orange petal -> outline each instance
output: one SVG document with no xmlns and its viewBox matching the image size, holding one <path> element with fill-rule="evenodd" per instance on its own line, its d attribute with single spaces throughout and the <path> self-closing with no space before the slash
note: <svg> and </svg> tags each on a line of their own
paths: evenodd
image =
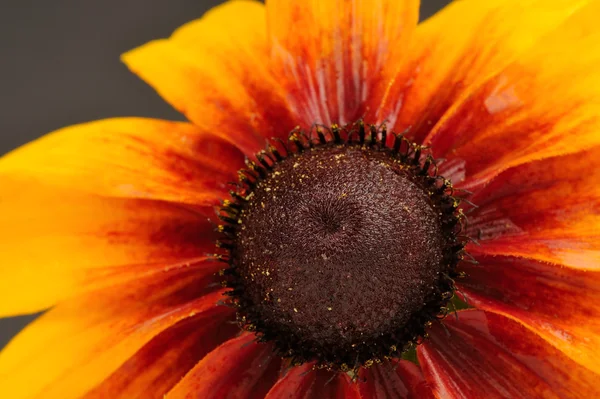
<svg viewBox="0 0 600 399">
<path fill-rule="evenodd" d="M 207 209 L 199 208 L 194 211 L 163 202 L 94 196 L 67 190 L 50 188 L 37 184 L 4 179 L 0 190 L 0 221 L 5 228 L 0 229 L 0 290 L 7 299 L 0 302 L 0 316 L 34 312 L 46 308 L 79 292 L 114 284 L 166 269 L 183 267 L 191 262 L 201 260 L 214 251 L 214 241 L 217 237 L 213 226 L 207 219 Z"/>
<path fill-rule="evenodd" d="M 418 26 L 410 49 L 405 49 L 410 58 L 400 66 L 390 64 L 386 73 L 390 82 L 380 95 L 384 99 L 376 111 L 377 120 L 390 121 L 388 125 L 401 132 L 410 127 L 410 135 L 420 143 L 431 129 L 454 104 L 467 96 L 483 82 L 503 69 L 514 60 L 520 60 L 534 49 L 542 36 L 553 30 L 589 0 L 466 0 L 452 3 L 439 13 Z M 541 90 L 528 93 L 538 100 L 549 97 Z M 538 56 L 536 64 L 546 63 L 546 58 Z M 546 52 L 552 51 L 553 47 L 544 46 Z"/>
<path fill-rule="evenodd" d="M 315 399 L 361 399 L 360 393 L 356 384 L 352 382 L 347 374 L 330 372 L 323 370 L 313 370 L 314 364 L 310 363 L 300 366 L 291 368 L 273 387 L 266 396 L 265 399 L 287 399 L 292 398 Z"/>
<path fill-rule="evenodd" d="M 215 265 L 187 269 L 177 269 L 90 293 L 59 305 L 40 317 L 15 338 L 0 354 L 0 397 L 37 397 L 65 399 L 79 397 L 109 376 L 148 342 L 166 329 L 185 319 L 196 316 L 210 319 L 229 308 L 215 305 L 223 299 L 222 290 L 204 294 L 211 289 L 209 283 L 215 285 Z"/>
<path fill-rule="evenodd" d="M 233 311 L 221 308 L 220 314 L 211 314 L 206 317 L 194 317 L 180 322 L 157 336 L 140 350 L 109 377 L 91 391 L 85 395 L 86 399 L 124 398 L 131 399 L 162 399 L 185 375 L 199 361 L 208 353 L 225 341 L 234 337 L 239 331 L 239 327 L 231 321 L 223 321 L 232 318 Z"/>
<path fill-rule="evenodd" d="M 366 102 L 373 94 L 373 90 L 380 81 L 382 68 L 387 64 L 397 64 L 406 54 L 407 45 L 418 20 L 419 1 L 413 0 L 333 0 L 329 1 L 317 0 L 292 1 L 286 0 L 267 0 L 269 32 L 271 36 L 275 73 L 285 86 L 291 108 L 299 117 L 302 125 L 309 126 L 314 123 L 330 124 L 335 123 L 344 124 L 353 122 L 364 115 Z"/>
<path fill-rule="evenodd" d="M 470 251 L 474 254 L 509 255 L 534 259 L 586 270 L 600 271 L 600 237 L 597 232 L 600 221 L 600 189 L 598 183 L 600 176 L 600 146 L 587 151 L 565 156 L 546 159 L 512 168 L 500 174 L 484 189 L 474 195 L 471 200 L 480 207 L 469 214 L 469 235 L 479 240 L 481 246 L 471 246 Z"/>
<path fill-rule="evenodd" d="M 47 185 L 107 196 L 166 200 L 197 205 L 212 205 L 226 193 L 226 182 L 237 180 L 236 173 L 243 165 L 243 154 L 233 146 L 219 138 L 190 124 L 138 118 L 116 118 L 72 126 L 57 131 L 10 153 L 0 160 L 0 192 L 3 199 L 14 189 L 6 179 L 15 178 L 30 179 L 26 184 L 41 182 Z"/>
<path fill-rule="evenodd" d="M 243 163 L 243 154 L 230 144 L 189 124 L 143 119 L 126 118 L 101 121 L 65 128 L 13 152 L 0 160 L 0 221 L 3 227 L 0 231 L 0 289 L 10 300 L 0 302 L 0 316 L 38 311 L 80 291 L 134 278 L 140 273 L 191 262 L 213 252 L 216 235 L 207 217 L 214 214 L 212 207 L 227 194 L 223 184 L 236 178 L 236 171 Z M 187 205 L 169 203 L 164 200 L 181 202 Z"/>
<path fill-rule="evenodd" d="M 600 325 L 600 271 L 583 271 L 542 262 L 503 256 L 478 256 L 479 266 L 464 264 L 461 269 L 467 273 L 467 277 L 458 281 L 460 293 L 472 306 L 504 315 L 516 320 L 535 332 L 575 361 L 600 374 Z"/>
<path fill-rule="evenodd" d="M 458 312 L 458 320 L 450 316 L 443 321 L 445 327 L 437 323 L 429 332 L 430 338 L 418 347 L 418 358 L 426 378 L 432 387 L 437 397 L 448 398 L 562 398 L 590 398 L 599 397 L 598 375 L 579 365 L 554 348 L 538 336 L 518 323 L 499 315 L 476 310 Z"/>
<path fill-rule="evenodd" d="M 600 33 L 596 16 L 600 14 L 600 3 L 592 2 L 573 14 L 553 32 L 543 37 L 527 53 L 522 55 L 461 99 L 442 117 L 425 140 L 425 144 L 431 146 L 438 157 L 464 160 L 468 181 L 462 185 L 472 191 L 506 168 L 541 158 L 576 152 L 600 144 L 600 84 Z"/>
<path fill-rule="evenodd" d="M 213 399 L 228 397 L 235 398 L 260 399 L 264 398 L 266 393 L 275 382 L 278 376 L 280 365 L 280 359 L 273 354 L 271 345 L 255 343 L 256 336 L 251 333 L 244 333 L 239 337 L 226 342 L 209 354 L 190 371 L 173 390 L 166 395 L 164 399 Z"/>
<path fill-rule="evenodd" d="M 362 398 L 375 399 L 385 399 L 389 398 L 408 399 L 433 399 L 434 397 L 430 388 L 427 384 L 419 367 L 413 363 L 405 360 L 401 360 L 390 364 L 375 365 L 369 368 L 361 370 L 358 385 Z"/>
<path fill-rule="evenodd" d="M 296 125 L 287 107 L 281 87 L 271 74 L 268 64 L 269 51 L 267 41 L 267 30 L 264 6 L 257 1 L 237 0 L 228 2 L 211 10 L 201 19 L 188 23 L 173 33 L 170 39 L 153 41 L 123 55 L 123 60 L 129 68 L 152 86 L 169 102 L 195 124 L 217 132 L 236 144 L 250 155 L 263 149 L 267 138 L 274 136 L 283 137 Z"/>
</svg>

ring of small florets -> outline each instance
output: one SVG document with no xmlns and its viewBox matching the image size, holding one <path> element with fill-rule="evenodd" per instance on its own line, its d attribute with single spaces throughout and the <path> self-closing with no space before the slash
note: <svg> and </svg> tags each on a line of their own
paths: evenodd
<svg viewBox="0 0 600 399">
<path fill-rule="evenodd" d="M 220 274 L 223 278 L 223 285 L 228 288 L 229 303 L 237 308 L 237 321 L 242 329 L 255 332 L 259 341 L 269 341 L 274 343 L 277 354 L 296 365 L 315 360 L 318 367 L 347 371 L 353 370 L 389 359 L 399 357 L 411 350 L 427 336 L 426 329 L 433 322 L 444 318 L 452 308 L 451 300 L 456 289 L 454 280 L 464 276 L 456 269 L 460 261 L 471 258 L 464 248 L 469 238 L 461 236 L 466 220 L 459 207 L 462 198 L 458 196 L 450 181 L 439 175 L 436 162 L 426 147 L 413 143 L 402 135 L 388 132 L 385 126 L 367 125 L 361 121 L 342 127 L 335 125 L 328 127 L 316 125 L 307 133 L 299 129 L 292 130 L 287 140 L 274 139 L 253 159 L 246 159 L 246 167 L 238 172 L 239 182 L 233 183 L 234 189 L 230 191 L 230 198 L 224 200 L 217 213 L 221 223 L 216 227 L 222 238 L 217 243 L 216 259 L 227 264 Z M 317 347 L 312 343 L 298 342 L 287 332 L 280 331 L 263 322 L 252 301 L 247 297 L 232 255 L 236 249 L 236 239 L 243 223 L 239 216 L 252 200 L 253 191 L 260 182 L 267 178 L 277 164 L 305 152 L 343 146 L 364 148 L 383 153 L 410 170 L 415 182 L 429 195 L 431 202 L 439 212 L 442 233 L 445 237 L 444 268 L 435 287 L 420 310 L 412 315 L 409 323 L 374 339 L 368 340 L 349 353 L 331 353 Z"/>
</svg>

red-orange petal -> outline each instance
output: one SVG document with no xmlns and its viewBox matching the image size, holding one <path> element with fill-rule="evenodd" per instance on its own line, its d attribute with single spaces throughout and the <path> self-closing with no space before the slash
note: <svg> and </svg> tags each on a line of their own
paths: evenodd
<svg viewBox="0 0 600 399">
<path fill-rule="evenodd" d="M 464 160 L 467 180 L 463 185 L 472 191 L 495 175 L 513 166 L 547 157 L 578 152 L 600 144 L 600 90 L 600 33 L 596 16 L 600 14 L 600 2 L 591 2 L 572 15 L 554 31 L 540 39 L 534 47 L 457 101 L 435 125 L 424 142 L 432 147 L 436 157 Z"/>
<path fill-rule="evenodd" d="M 552 68 L 544 57 L 530 57 L 531 48 L 537 48 L 540 38 L 554 30 L 574 12 L 590 1 L 586 0 L 466 0 L 452 3 L 433 17 L 418 26 L 410 47 L 405 50 L 409 58 L 400 65 L 390 64 L 383 73 L 389 78 L 389 84 L 375 97 L 383 99 L 381 105 L 373 111 L 379 121 L 385 121 L 398 132 L 410 129 L 409 135 L 420 143 L 438 122 L 456 103 L 469 96 L 480 84 L 504 69 L 515 60 L 529 59 Z M 528 96 L 542 101 L 548 98 L 542 91 L 529 91 Z M 542 48 L 548 53 L 556 49 L 547 42 Z M 473 113 L 480 110 L 469 108 Z"/>
<path fill-rule="evenodd" d="M 469 214 L 469 229 L 467 233 L 479 241 L 479 246 L 471 245 L 470 252 L 494 255 L 508 255 L 533 259 L 585 270 L 600 271 L 600 237 L 598 233 L 600 222 L 600 190 L 597 183 L 600 178 L 600 146 L 575 154 L 545 159 L 512 168 L 500 174 L 482 190 L 470 198 L 479 207 Z"/>
<path fill-rule="evenodd" d="M 600 148 L 596 147 L 578 153 L 535 161 L 508 169 L 495 177 L 490 183 L 470 199 L 480 207 L 470 213 L 467 234 L 478 239 L 480 245 L 469 245 L 469 251 L 482 265 L 478 267 L 465 263 L 461 268 L 469 275 L 461 287 L 467 296 L 467 300 L 479 307 L 506 315 L 521 322 L 573 359 L 600 374 L 600 356 L 596 348 L 600 347 L 600 312 L 596 305 L 599 294 L 595 287 L 600 279 L 600 238 L 597 227 L 600 223 L 600 191 L 597 184 L 600 174 Z"/>
<path fill-rule="evenodd" d="M 366 102 L 373 96 L 374 87 L 382 80 L 381 71 L 385 64 L 398 64 L 405 56 L 409 39 L 417 23 L 419 2 L 415 0 L 335 0 L 331 1 L 313 0 L 294 1 L 284 0 L 267 0 L 267 13 L 275 76 L 284 85 L 290 106 L 299 118 L 299 124 L 305 127 L 315 123 L 328 124 L 335 123 L 344 124 L 353 122 L 364 115 Z"/>
<path fill-rule="evenodd" d="M 280 83 L 274 78 L 270 70 L 265 7 L 259 1 L 235 0 L 216 7 L 197 20 L 189 23 L 176 30 L 169 39 L 153 41 L 123 55 L 123 60 L 129 68 L 157 90 L 159 94 L 197 125 L 219 133 L 251 155 L 264 148 L 267 137 L 285 137 L 297 124 L 288 109 Z"/>
<path fill-rule="evenodd" d="M 458 311 L 458 318 L 447 317 L 442 324 L 436 324 L 429 330 L 430 338 L 418 347 L 418 358 L 426 378 L 437 397 L 448 398 L 483 398 L 487 399 L 500 398 L 591 398 L 600 396 L 599 375 L 579 365 L 522 325 L 500 315 L 477 310 Z"/>
<path fill-rule="evenodd" d="M 182 321 L 160 334 L 147 344 L 110 376 L 94 389 L 85 395 L 86 399 L 124 398 L 131 399 L 162 399 L 185 375 L 199 361 L 208 353 L 225 341 L 234 337 L 239 331 L 239 327 L 234 322 L 233 309 L 229 308 L 219 307 L 218 312 L 208 312 Z"/>
<path fill-rule="evenodd" d="M 362 369 L 359 375 L 358 385 L 362 399 L 385 399 L 389 398 L 408 399 L 433 399 L 434 397 L 430 387 L 427 384 L 419 367 L 414 363 L 404 360 L 400 360 L 373 366 L 367 369 Z"/>
<path fill-rule="evenodd" d="M 600 271 L 584 271 L 538 261 L 505 256 L 487 256 L 477 256 L 480 265 L 464 264 L 460 269 L 467 273 L 467 277 L 458 281 L 459 290 L 470 305 L 507 316 L 520 322 L 535 332 L 575 361 L 595 371 L 600 375 L 600 328 Z"/>
<path fill-rule="evenodd" d="M 306 399 L 361 399 L 360 393 L 356 384 L 352 382 L 348 376 L 344 373 L 329 372 L 324 370 L 313 370 L 314 364 L 309 363 L 301 366 L 290 368 L 285 374 L 273 387 L 266 396 L 265 399 L 295 399 L 299 398 Z"/>
<path fill-rule="evenodd" d="M 251 333 L 245 333 L 226 342 L 210 353 L 201 361 L 166 395 L 164 399 L 217 399 L 226 397 L 252 399 L 262 399 L 278 378 L 281 359 L 274 354 L 272 346 L 255 342 L 256 336 Z"/>
<path fill-rule="evenodd" d="M 199 265 L 195 267 L 167 271 L 79 296 L 67 302 L 59 304 L 36 320 L 15 338 L 0 354 L 0 397 L 37 397 L 65 399 L 79 397 L 107 378 L 146 344 L 162 332 L 183 320 L 199 315 L 205 314 L 208 319 L 222 311 L 229 312 L 228 308 L 216 305 L 224 299 L 214 276 L 218 266 Z"/>
</svg>

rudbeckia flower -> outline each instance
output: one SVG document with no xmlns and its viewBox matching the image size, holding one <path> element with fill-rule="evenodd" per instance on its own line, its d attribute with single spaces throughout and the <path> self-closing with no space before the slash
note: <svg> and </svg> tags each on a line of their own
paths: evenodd
<svg viewBox="0 0 600 399">
<path fill-rule="evenodd" d="M 63 128 L 0 159 L 0 284 L 2 317 L 47 310 L 0 353 L 0 398 L 393 398 L 600 397 L 600 28 L 600 2 L 591 0 L 459 0 L 419 26 L 417 0 L 268 0 L 265 5 L 254 1 L 232 0 L 177 30 L 169 39 L 153 41 L 124 55 L 122 61 L 188 119 L 189 123 L 137 118 L 116 118 Z"/>
</svg>

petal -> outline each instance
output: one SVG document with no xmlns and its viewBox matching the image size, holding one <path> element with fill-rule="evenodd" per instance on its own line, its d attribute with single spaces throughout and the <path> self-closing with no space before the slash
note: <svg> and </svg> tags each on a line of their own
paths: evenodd
<svg viewBox="0 0 600 399">
<path fill-rule="evenodd" d="M 418 347 L 418 358 L 423 370 L 424 375 L 438 397 L 449 398 L 561 398 L 585 398 L 598 397 L 600 390 L 598 383 L 598 375 L 579 365 L 551 346 L 538 336 L 518 323 L 499 315 L 476 310 L 458 312 L 458 318 L 448 317 L 443 321 L 445 328 L 440 324 L 435 324 L 429 333 L 431 338 Z"/>
<path fill-rule="evenodd" d="M 478 239 L 480 246 L 469 247 L 472 254 L 508 255 L 533 259 L 585 270 L 600 271 L 600 238 L 597 227 L 600 223 L 600 190 L 597 183 L 600 178 L 600 146 L 581 152 L 566 156 L 549 158 L 512 168 L 500 174 L 487 186 L 470 199 L 480 207 L 469 214 L 469 227 L 467 234 Z"/>
<path fill-rule="evenodd" d="M 212 205 L 226 193 L 225 187 L 227 182 L 237 179 L 236 172 L 243 167 L 243 154 L 233 146 L 219 138 L 190 124 L 138 118 L 116 118 L 67 127 L 48 135 L 9 154 L 0 160 L 0 183 L 2 198 L 16 189 L 4 180 L 17 177 L 30 179 L 26 184 L 41 182 L 48 185 L 100 195 L 131 198 L 156 199 L 200 205 Z"/>
<path fill-rule="evenodd" d="M 323 370 L 313 370 L 314 364 L 310 363 L 289 369 L 285 375 L 276 383 L 266 396 L 265 399 L 290 399 L 294 398 L 311 399 L 362 399 L 356 384 L 352 382 L 347 374 L 330 372 Z"/>
<path fill-rule="evenodd" d="M 275 74 L 284 84 L 292 110 L 299 115 L 302 125 L 307 126 L 317 123 L 329 125 L 333 123 L 345 124 L 353 122 L 365 115 L 365 103 L 373 94 L 373 90 L 380 81 L 382 67 L 387 64 L 397 64 L 406 53 L 407 43 L 417 24 L 419 3 L 415 0 L 400 1 L 394 0 L 334 0 L 330 1 L 314 0 L 297 1 L 281 0 L 267 0 L 268 25 L 271 37 Z"/>
<path fill-rule="evenodd" d="M 88 399 L 122 398 L 133 399 L 163 399 L 165 394 L 171 390 L 185 375 L 199 361 L 208 353 L 225 341 L 234 337 L 239 331 L 237 324 L 226 320 L 232 318 L 231 312 L 222 311 L 221 313 L 207 317 L 192 317 L 182 321 L 157 336 L 140 350 L 109 377 L 84 397 Z"/>
<path fill-rule="evenodd" d="M 129 68 L 152 86 L 171 104 L 197 125 L 216 131 L 245 150 L 247 154 L 254 154 L 265 147 L 265 139 L 274 136 L 284 137 L 296 125 L 286 105 L 282 89 L 269 71 L 265 8 L 259 1 L 236 0 L 228 2 L 213 9 L 200 19 L 189 23 L 174 32 L 170 39 L 154 41 L 123 55 L 123 60 Z"/>
<path fill-rule="evenodd" d="M 425 399 L 434 398 L 431 390 L 425 380 L 419 367 L 413 363 L 405 360 L 393 361 L 388 364 L 375 365 L 367 369 L 362 369 L 360 375 L 358 385 L 360 392 L 362 398 L 375 399 L 385 399 L 389 398 L 408 399 Z"/>
<path fill-rule="evenodd" d="M 482 190 L 471 198 L 479 207 L 470 214 L 468 235 L 478 238 L 480 246 L 470 246 L 469 251 L 482 264 L 479 268 L 465 263 L 461 268 L 469 275 L 460 285 L 467 300 L 475 306 L 501 313 L 523 323 L 577 362 L 600 373 L 600 357 L 596 348 L 600 347 L 600 314 L 594 298 L 600 298 L 597 287 L 600 276 L 600 238 L 597 227 L 600 223 L 600 192 L 597 188 L 597 182 L 600 177 L 600 146 L 583 152 L 540 160 L 508 169 L 497 176 Z"/>
<path fill-rule="evenodd" d="M 262 344 L 255 342 L 256 336 L 251 333 L 245 333 L 240 336 L 223 344 L 208 355 L 201 361 L 166 395 L 164 399 L 190 399 L 194 398 L 203 399 L 234 397 L 253 399 L 263 398 L 266 393 L 275 382 L 278 376 L 280 365 L 280 359 L 273 354 L 271 345 Z"/>
<path fill-rule="evenodd" d="M 466 278 L 457 281 L 460 293 L 471 306 L 502 314 L 523 324 L 575 361 L 600 374 L 600 354 L 596 348 L 600 348 L 600 271 L 584 271 L 537 261 L 503 256 L 478 256 L 479 266 L 465 264 L 461 269 L 468 274 Z"/>
<path fill-rule="evenodd" d="M 418 27 L 411 46 L 407 51 L 410 58 L 400 66 L 390 65 L 385 74 L 391 77 L 390 82 L 381 96 L 383 100 L 376 113 L 379 121 L 387 121 L 398 133 L 408 128 L 414 140 L 421 142 L 430 130 L 459 99 L 467 96 L 484 81 L 503 69 L 506 65 L 528 53 L 542 36 L 556 27 L 589 0 L 467 0 L 453 3 Z M 538 92 L 532 96 L 539 98 Z"/>
<path fill-rule="evenodd" d="M 243 165 L 243 154 L 230 144 L 189 124 L 134 118 L 125 118 L 94 122 L 63 129 L 15 151 L 0 159 L 0 222 L 5 228 L 0 230 L 0 288 L 11 300 L 0 303 L 0 316 L 39 311 L 85 289 L 95 288 L 134 278 L 141 273 L 198 260 L 213 251 L 216 235 L 206 216 L 214 214 L 212 207 L 226 195 L 225 183 L 236 178 L 236 169 Z M 185 205 L 165 202 L 176 201 Z"/>
<path fill-rule="evenodd" d="M 213 253 L 216 236 L 213 225 L 207 220 L 207 210 L 198 209 L 194 211 L 163 202 L 95 196 L 18 181 L 4 179 L 0 191 L 0 222 L 5 228 L 0 229 L 0 290 L 7 299 L 0 302 L 0 315 L 10 315 L 39 311 L 78 293 L 141 277 L 146 274 L 182 266 L 205 258 L 207 253 Z"/>
<path fill-rule="evenodd" d="M 110 375 L 154 337 L 166 329 L 181 321 L 197 315 L 208 320 L 219 316 L 220 312 L 233 312 L 229 308 L 215 305 L 222 300 L 222 290 L 204 294 L 211 289 L 209 284 L 218 287 L 213 276 L 218 265 L 203 267 L 173 270 L 94 292 L 75 298 L 52 309 L 31 324 L 8 345 L 0 355 L 0 378 L 3 382 L 0 391 L 0 397 L 14 397 L 75 398 L 85 393 Z"/>
<path fill-rule="evenodd" d="M 577 152 L 600 144 L 600 90 L 600 34 L 596 16 L 600 14 L 600 3 L 592 2 L 576 12 L 552 33 L 545 36 L 534 47 L 486 81 L 454 105 L 431 131 L 424 143 L 433 147 L 436 157 L 465 160 L 467 181 L 462 186 L 473 191 L 497 174 L 510 167 L 546 157 Z"/>
</svg>

